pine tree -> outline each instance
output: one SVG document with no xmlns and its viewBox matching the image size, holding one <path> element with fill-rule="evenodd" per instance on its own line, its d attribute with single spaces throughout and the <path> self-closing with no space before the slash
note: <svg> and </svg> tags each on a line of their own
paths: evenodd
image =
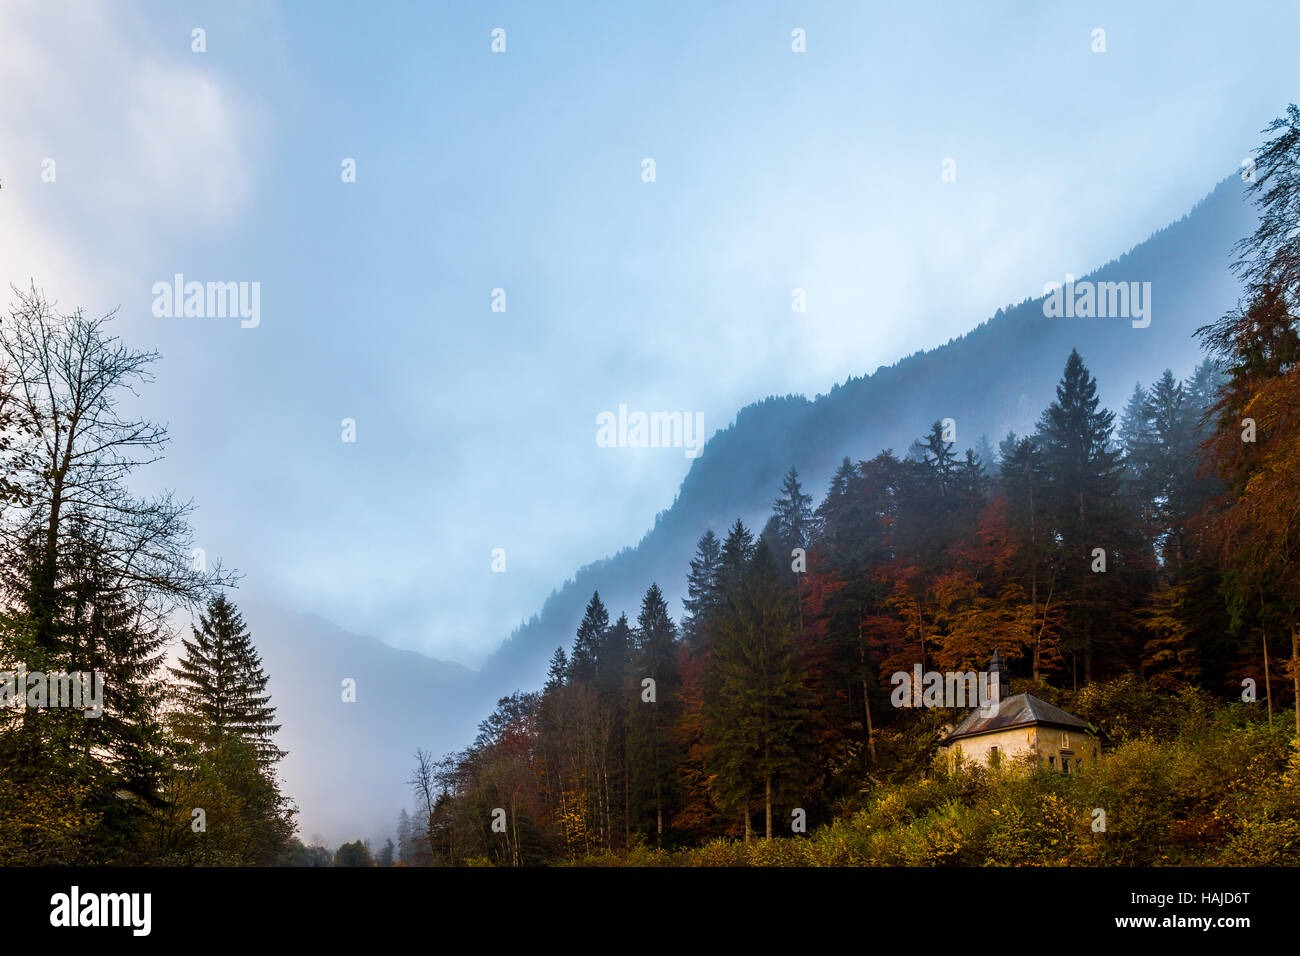
<svg viewBox="0 0 1300 956">
<path fill-rule="evenodd" d="M 988 474 L 982 461 L 973 450 L 968 449 L 956 469 L 955 480 L 955 491 L 958 504 L 957 509 L 964 521 L 973 523 L 980 510 L 986 502 L 989 486 Z"/>
<path fill-rule="evenodd" d="M 677 742 L 673 733 L 679 707 L 679 677 L 675 629 L 661 590 L 653 583 L 644 595 L 637 621 L 637 652 L 633 671 L 632 692 L 635 696 L 629 703 L 628 729 L 632 795 L 638 815 L 650 818 L 657 846 L 662 846 L 673 806 L 678 756 Z"/>
<path fill-rule="evenodd" d="M 960 525 L 973 523 L 973 515 L 969 510 L 970 500 L 964 500 L 962 493 L 963 477 L 969 483 L 970 475 L 962 476 L 962 466 L 955 453 L 952 442 L 945 440 L 943 422 L 935 421 L 924 438 L 914 442 L 909 451 L 909 462 L 905 473 L 908 479 L 903 486 L 904 507 L 911 517 L 912 543 L 916 550 L 916 557 L 927 563 L 938 561 L 947 543 L 955 538 Z"/>
<path fill-rule="evenodd" d="M 829 553 L 833 561 L 837 561 L 843 552 L 852 548 L 857 539 L 850 529 L 853 519 L 853 491 L 859 483 L 858 472 L 849 458 L 845 457 L 837 468 L 831 480 L 826 496 L 815 512 L 818 544 Z"/>
<path fill-rule="evenodd" d="M 584 616 L 579 625 L 570 661 L 569 676 L 575 680 L 590 683 L 596 679 L 597 659 L 609 625 L 609 614 L 598 593 L 594 592 L 586 608 Z"/>
<path fill-rule="evenodd" d="M 682 625 L 683 639 L 692 650 L 700 645 L 705 624 L 719 604 L 720 590 L 721 544 L 711 528 L 699 540 L 695 555 L 690 562 L 687 597 L 682 600 L 687 613 Z"/>
<path fill-rule="evenodd" d="M 720 557 L 719 585 L 724 589 L 738 586 L 743 579 L 753 554 L 754 544 L 753 537 L 741 520 L 737 519 L 731 528 L 723 544 Z"/>
<path fill-rule="evenodd" d="M 621 613 L 609 631 L 600 679 L 602 698 L 608 701 L 612 716 L 612 762 L 610 767 L 611 817 L 621 825 L 624 846 L 630 837 L 632 821 L 631 804 L 629 742 L 631 731 L 629 720 L 630 708 L 637 706 L 636 690 L 632 686 L 634 657 L 636 653 L 636 636 L 625 613 Z"/>
<path fill-rule="evenodd" d="M 944 438 L 944 427 L 941 421 L 935 421 L 924 438 L 914 443 L 911 450 L 912 457 L 924 465 L 929 474 L 932 486 L 936 488 L 941 496 L 946 495 L 953 484 L 958 462 L 952 443 Z"/>
<path fill-rule="evenodd" d="M 411 865 L 414 858 L 413 832 L 410 817 L 407 811 L 404 807 L 400 813 L 397 828 L 397 858 L 403 865 Z"/>
<path fill-rule="evenodd" d="M 774 801 L 779 797 L 798 791 L 807 748 L 803 746 L 809 707 L 802 672 L 793 647 L 794 625 L 787 605 L 777 594 L 778 565 L 765 542 L 759 542 L 745 585 L 729 595 L 709 666 L 716 672 L 711 684 L 715 690 L 704 699 L 704 724 L 714 789 L 723 807 L 740 813 L 748 836 L 751 800 L 761 801 L 765 809 L 765 832 L 769 839 L 773 834 Z"/>
<path fill-rule="evenodd" d="M 622 613 L 606 633 L 605 641 L 598 661 L 597 680 L 602 699 L 612 702 L 622 699 L 624 681 L 635 646 L 635 636 L 626 615 Z"/>
<path fill-rule="evenodd" d="M 547 679 L 544 690 L 550 692 L 558 688 L 562 688 L 568 678 L 569 672 L 569 662 L 562 646 L 557 648 L 549 663 Z"/>
<path fill-rule="evenodd" d="M 185 739 L 202 749 L 217 749 L 228 737 L 243 740 L 254 746 L 263 765 L 268 768 L 285 754 L 273 743 L 273 736 L 281 728 L 275 722 L 275 710 L 266 691 L 269 678 L 263 671 L 261 660 L 241 615 L 222 593 L 209 603 L 206 614 L 200 614 L 198 627 L 192 628 L 193 639 L 183 639 L 183 652 L 177 667 L 170 669 L 178 684 L 176 693 L 181 709 L 191 719 L 183 725 Z"/>
<path fill-rule="evenodd" d="M 996 473 L 998 468 L 998 460 L 987 435 L 981 433 L 973 449 L 974 454 L 983 467 L 986 473 L 992 475 Z"/>
<path fill-rule="evenodd" d="M 810 537 L 811 508 L 812 496 L 803 492 L 796 469 L 792 466 L 784 479 L 780 495 L 773 505 L 774 515 L 777 520 L 776 532 L 782 545 L 787 549 L 807 547 Z"/>
<path fill-rule="evenodd" d="M 1105 626 L 1106 610 L 1114 602 L 1116 566 L 1109 567 L 1106 580 L 1109 603 L 1091 571 L 1093 549 L 1102 548 L 1112 566 L 1124 536 L 1126 523 L 1119 507 L 1120 451 L 1111 445 L 1114 413 L 1100 406 L 1096 382 L 1076 350 L 1072 350 L 1057 390 L 1057 398 L 1041 415 L 1037 435 L 1048 480 L 1048 505 L 1054 528 L 1060 539 L 1061 582 L 1069 591 L 1074 652 L 1084 655 L 1084 681 L 1091 681 L 1094 644 Z"/>
</svg>

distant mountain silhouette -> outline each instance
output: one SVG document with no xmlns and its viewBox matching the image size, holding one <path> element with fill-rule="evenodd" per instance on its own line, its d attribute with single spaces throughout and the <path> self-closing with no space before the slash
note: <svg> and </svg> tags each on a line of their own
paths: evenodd
<svg viewBox="0 0 1300 956">
<path fill-rule="evenodd" d="M 399 808 L 412 805 L 407 780 L 417 745 L 438 755 L 467 746 L 498 697 L 518 689 L 535 690 L 543 684 L 548 660 L 557 646 L 570 647 L 587 599 L 597 589 L 614 616 L 625 610 L 632 619 L 649 583 L 658 582 L 679 617 L 689 561 L 699 536 L 710 526 L 720 534 L 738 516 L 757 531 L 767 518 L 785 472 L 794 464 L 817 502 L 841 458 L 868 459 L 887 447 L 902 455 L 934 420 L 950 417 L 957 421 L 957 444 L 964 450 L 985 434 L 994 448 L 1009 429 L 1026 434 L 1051 399 L 1071 348 L 1077 348 L 1099 382 L 1103 401 L 1118 412 L 1137 381 L 1149 383 L 1166 367 L 1183 376 L 1202 358 L 1192 332 L 1236 304 L 1238 289 L 1228 270 L 1232 244 L 1254 229 L 1254 214 L 1236 177 L 1224 181 L 1186 216 L 1081 280 L 1151 282 L 1153 309 L 1150 327 L 1135 330 L 1128 319 L 1047 318 L 1041 295 L 1000 311 L 966 335 L 834 387 L 812 400 L 799 396 L 770 397 L 741 409 L 734 423 L 714 435 L 688 473 L 673 503 L 637 545 L 584 567 L 549 596 L 540 612 L 514 632 L 477 672 L 351 634 L 316 616 L 285 613 L 268 605 L 240 604 L 265 661 L 283 727 L 280 744 L 291 752 L 282 767 L 289 791 L 302 805 L 304 835 L 319 831 L 333 843 L 358 837 L 379 840 L 391 834 Z M 342 704 L 339 684 L 345 676 L 357 679 L 358 703 Z M 863 317 L 880 321 L 904 321 L 905 315 Z M 1064 270 L 1041 281 L 1064 281 Z"/>
<path fill-rule="evenodd" d="M 1011 428 L 1021 434 L 1031 431 L 1042 409 L 1050 403 L 1070 350 L 1076 347 L 1097 379 L 1103 401 L 1118 413 L 1137 380 L 1149 384 L 1166 367 L 1183 376 L 1203 358 L 1192 332 L 1236 304 L 1239 287 L 1229 274 L 1233 243 L 1255 229 L 1254 208 L 1245 200 L 1243 184 L 1234 176 L 1223 181 L 1184 217 L 1080 280 L 1151 282 L 1152 313 L 1149 328 L 1133 328 L 1129 318 L 1048 318 L 1040 294 L 1002 310 L 962 337 L 846 382 L 811 400 L 800 396 L 771 397 L 742 408 L 733 424 L 713 436 L 684 479 L 675 501 L 636 546 L 584 567 L 548 598 L 540 612 L 516 630 L 484 664 L 480 676 L 488 696 L 542 685 L 548 659 L 557 646 L 569 647 L 588 598 L 597 589 L 614 616 L 625 610 L 633 619 L 643 591 L 655 580 L 680 616 L 688 564 L 699 536 L 710 526 L 720 535 L 739 516 L 757 532 L 767 518 L 785 472 L 793 465 L 818 503 L 835 467 L 846 455 L 857 462 L 890 447 L 900 456 L 934 421 L 949 417 L 957 421 L 957 445 L 964 450 L 985 434 L 994 448 Z M 904 321 L 905 315 L 863 317 L 875 321 Z M 1062 274 L 1043 277 L 1043 283 L 1066 279 Z"/>
<path fill-rule="evenodd" d="M 417 746 L 435 750 L 435 757 L 467 745 L 482 717 L 475 672 L 461 665 L 394 648 L 371 638 L 352 634 L 314 614 L 296 614 L 259 601 L 243 601 L 234 594 L 270 677 L 269 689 L 282 727 L 276 742 L 290 752 L 279 767 L 288 792 L 303 810 L 300 822 L 304 840 L 319 832 L 333 845 L 358 838 L 379 842 L 394 832 L 399 809 L 413 805 L 408 780 Z M 344 703 L 341 682 L 347 677 L 356 681 L 356 702 Z"/>
</svg>

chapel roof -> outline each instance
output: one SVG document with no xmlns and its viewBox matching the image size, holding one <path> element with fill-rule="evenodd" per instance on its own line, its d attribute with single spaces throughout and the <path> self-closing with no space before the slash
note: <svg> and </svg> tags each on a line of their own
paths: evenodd
<svg viewBox="0 0 1300 956">
<path fill-rule="evenodd" d="M 940 743 L 941 747 L 956 740 L 1011 728 L 1039 724 L 1086 731 L 1092 731 L 1088 723 L 1064 710 L 1027 693 L 1010 696 L 999 704 L 996 714 L 987 717 L 979 708 L 972 710 Z"/>
</svg>

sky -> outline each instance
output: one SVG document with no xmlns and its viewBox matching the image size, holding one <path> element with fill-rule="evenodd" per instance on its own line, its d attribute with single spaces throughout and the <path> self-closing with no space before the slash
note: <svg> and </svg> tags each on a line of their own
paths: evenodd
<svg viewBox="0 0 1300 956">
<path fill-rule="evenodd" d="M 169 488 L 195 501 L 196 544 L 243 575 L 240 591 L 409 649 L 475 666 L 578 567 L 636 542 L 671 501 L 691 462 L 681 448 L 600 447 L 596 416 L 619 409 L 700 413 L 707 435 L 728 425 L 742 406 L 771 394 L 815 393 L 965 333 L 999 308 L 1108 261 L 1184 213 L 1261 143 L 1260 130 L 1297 97 L 1293 50 L 1300 5 L 1253 5 L 1249 15 L 1212 3 L 925 4 L 803 3 L 120 3 L 3 1 L 0 14 L 0 292 L 33 282 L 66 311 L 119 312 L 113 327 L 130 345 L 162 354 L 133 409 L 170 427 L 168 458 L 136 476 L 141 492 Z M 237 317 L 155 316 L 155 282 L 258 282 L 259 324 L 245 329 Z M 791 310 L 793 289 L 805 290 L 806 312 Z"/>
</svg>

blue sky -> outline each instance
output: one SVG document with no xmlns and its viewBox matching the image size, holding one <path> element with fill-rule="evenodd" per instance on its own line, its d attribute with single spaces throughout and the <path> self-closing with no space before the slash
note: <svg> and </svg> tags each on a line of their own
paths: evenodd
<svg viewBox="0 0 1300 956">
<path fill-rule="evenodd" d="M 595 415 L 618 408 L 701 412 L 711 434 L 748 402 L 776 392 L 809 394 L 965 332 L 1000 307 L 1110 259 L 1188 210 L 1260 142 L 1259 130 L 1297 96 L 1292 48 L 1300 13 L 1293 3 L 1241 13 L 1213 3 L 925 4 L 800 3 L 516 4 L 14 3 L 0 10 L 0 280 L 36 283 L 67 308 L 120 309 L 119 334 L 164 355 L 139 407 L 171 427 L 169 458 L 140 475 L 140 488 L 170 487 L 197 501 L 197 543 L 245 573 L 243 590 L 390 642 L 474 665 L 578 566 L 636 541 L 671 500 L 690 463 L 679 449 L 598 448 Z M 261 282 L 261 325 L 242 330 L 237 320 L 153 317 L 151 286 L 180 272 L 188 279 Z M 808 312 L 790 311 L 793 288 L 807 289 Z M 507 573 L 490 572 L 494 547 L 506 548 Z M 492 289 L 506 289 L 507 312 L 490 311 Z M 341 419 L 356 420 L 357 442 L 341 442 Z M 340 181 L 343 158 L 356 159 L 357 182 Z M 791 52 L 792 29 L 806 30 L 807 53 Z M 56 159 L 57 181 L 41 182 L 42 159 Z M 206 30 L 206 53 L 191 52 L 193 28 Z M 495 27 L 506 30 L 506 53 L 489 49 Z M 1106 53 L 1091 52 L 1093 28 L 1105 29 Z M 943 159 L 956 160 L 956 182 L 940 181 Z M 643 158 L 656 160 L 656 182 L 641 181 Z"/>
</svg>

